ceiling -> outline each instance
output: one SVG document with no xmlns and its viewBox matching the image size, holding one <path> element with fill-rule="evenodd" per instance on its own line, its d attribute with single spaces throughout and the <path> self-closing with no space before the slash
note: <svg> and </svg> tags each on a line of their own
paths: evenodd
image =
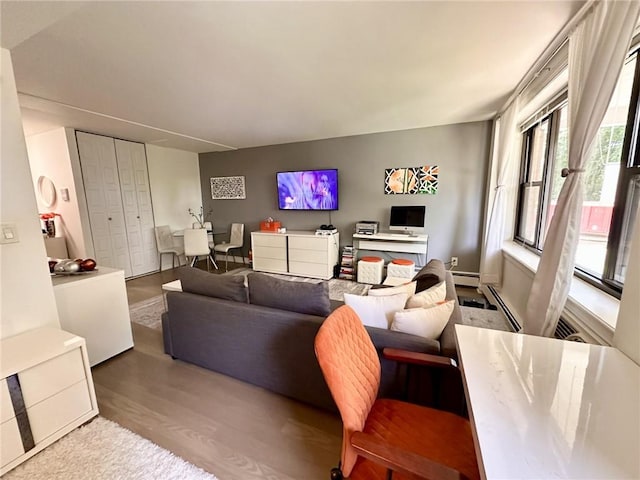
<svg viewBox="0 0 640 480">
<path fill-rule="evenodd" d="M 317 2 L 14 2 L 1 0 L 1 45 L 11 50 L 26 135 L 64 126 L 196 152 L 206 152 L 483 120 L 493 117 L 541 54 L 584 2 L 537 1 Z"/>
</svg>

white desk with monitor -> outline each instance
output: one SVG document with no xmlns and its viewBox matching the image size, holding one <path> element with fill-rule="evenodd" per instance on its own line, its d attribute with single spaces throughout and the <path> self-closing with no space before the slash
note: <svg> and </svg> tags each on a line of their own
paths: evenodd
<svg viewBox="0 0 640 480">
<path fill-rule="evenodd" d="M 615 348 L 512 333 L 460 325 L 456 325 L 456 340 L 481 476 L 486 479 L 640 479 L 640 367 Z"/>
<path fill-rule="evenodd" d="M 402 233 L 379 233 L 371 235 L 354 233 L 353 236 L 355 248 L 361 250 L 414 254 L 418 256 L 417 266 L 426 264 L 428 249 L 428 235 L 410 235 Z"/>
</svg>

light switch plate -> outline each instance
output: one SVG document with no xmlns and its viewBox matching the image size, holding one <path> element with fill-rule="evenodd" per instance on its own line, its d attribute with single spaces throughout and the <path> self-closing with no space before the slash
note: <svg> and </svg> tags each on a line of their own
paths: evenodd
<svg viewBox="0 0 640 480">
<path fill-rule="evenodd" d="M 0 244 L 18 243 L 19 241 L 17 228 L 15 224 L 0 224 Z"/>
</svg>

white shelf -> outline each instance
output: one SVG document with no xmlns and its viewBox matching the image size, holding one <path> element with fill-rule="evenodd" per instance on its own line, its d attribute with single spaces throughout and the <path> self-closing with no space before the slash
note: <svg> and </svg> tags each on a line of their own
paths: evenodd
<svg viewBox="0 0 640 480">
<path fill-rule="evenodd" d="M 360 234 L 355 233 L 353 237 L 357 243 L 356 247 L 361 250 L 406 253 L 410 253 L 420 255 L 424 255 L 426 260 L 428 245 L 428 235 L 414 235 L 387 233 L 380 233 L 372 235 Z"/>
</svg>

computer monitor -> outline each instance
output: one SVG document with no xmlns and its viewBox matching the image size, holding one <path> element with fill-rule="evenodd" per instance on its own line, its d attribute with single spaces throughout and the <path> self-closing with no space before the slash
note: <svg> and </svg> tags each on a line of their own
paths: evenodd
<svg viewBox="0 0 640 480">
<path fill-rule="evenodd" d="M 423 204 L 419 206 L 392 206 L 390 212 L 390 217 L 389 226 L 391 231 L 402 231 L 408 233 L 415 233 L 423 231 L 425 224 L 425 216 L 426 208 Z"/>
</svg>

